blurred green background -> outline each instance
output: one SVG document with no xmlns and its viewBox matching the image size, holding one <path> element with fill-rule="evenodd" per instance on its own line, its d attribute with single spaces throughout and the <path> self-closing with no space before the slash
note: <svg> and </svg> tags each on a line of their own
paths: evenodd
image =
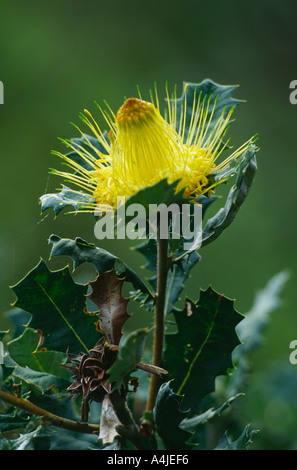
<svg viewBox="0 0 297 470">
<path fill-rule="evenodd" d="M 258 173 L 250 194 L 232 226 L 213 244 L 201 251 L 203 261 L 194 269 L 186 289 L 192 298 L 210 284 L 223 294 L 236 299 L 236 308 L 244 314 L 251 307 L 255 293 L 264 286 L 273 275 L 285 269 L 290 271 L 291 276 L 283 296 L 283 304 L 274 315 L 265 333 L 265 341 L 253 357 L 251 383 L 247 395 L 245 414 L 250 423 L 263 429 L 255 441 L 254 448 L 297 448 L 297 366 L 289 363 L 289 343 L 297 337 L 296 304 L 296 172 L 297 168 L 296 141 L 297 107 L 289 102 L 289 83 L 297 77 L 297 55 L 296 2 L 271 0 L 242 2 L 234 0 L 193 1 L 151 0 L 145 1 L 55 0 L 39 2 L 31 0 L 2 0 L 0 4 L 0 80 L 4 83 L 5 103 L 0 106 L 0 150 L 1 154 L 0 309 L 0 330 L 10 327 L 5 314 L 15 297 L 9 287 L 17 282 L 43 258 L 48 259 L 50 249 L 47 240 L 52 233 L 69 238 L 77 236 L 98 244 L 93 233 L 92 215 L 65 216 L 61 214 L 56 220 L 52 212 L 40 214 L 39 195 L 54 191 L 61 183 L 56 176 L 48 176 L 48 168 L 61 165 L 51 150 L 64 150 L 57 137 L 72 137 L 77 135 L 70 122 L 80 123 L 78 115 L 85 107 L 96 114 L 95 100 L 102 104 L 105 98 L 115 111 L 126 97 L 136 95 L 136 84 L 144 94 L 157 83 L 161 96 L 166 80 L 172 88 L 176 82 L 180 93 L 183 81 L 199 82 L 208 77 L 221 84 L 240 84 L 233 97 L 248 100 L 236 110 L 234 123 L 229 134 L 235 147 L 255 134 L 259 133 Z M 138 253 L 130 252 L 128 242 L 106 242 L 99 245 L 115 253 L 137 270 L 144 260 Z M 61 260 L 52 260 L 49 266 L 56 268 L 64 266 Z"/>
</svg>

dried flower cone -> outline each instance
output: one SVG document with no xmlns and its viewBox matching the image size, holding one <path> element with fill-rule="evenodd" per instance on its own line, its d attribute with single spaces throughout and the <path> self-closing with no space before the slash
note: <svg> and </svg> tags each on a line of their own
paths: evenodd
<svg viewBox="0 0 297 470">
<path fill-rule="evenodd" d="M 67 357 L 73 366 L 64 366 L 75 374 L 71 377 L 73 382 L 68 388 L 68 389 L 72 395 L 82 395 L 81 416 L 82 421 L 88 421 L 89 403 L 90 400 L 101 402 L 106 394 L 106 393 L 110 392 L 110 385 L 106 384 L 108 378 L 107 371 L 111 366 L 115 359 L 118 351 L 110 347 L 106 341 L 106 338 L 102 337 L 96 344 L 94 348 L 90 350 L 89 354 L 83 354 L 75 355 L 67 353 Z"/>
</svg>

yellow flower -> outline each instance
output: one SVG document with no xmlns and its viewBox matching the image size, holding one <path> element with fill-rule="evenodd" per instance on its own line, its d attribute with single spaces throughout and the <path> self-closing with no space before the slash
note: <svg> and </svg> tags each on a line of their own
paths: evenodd
<svg viewBox="0 0 297 470">
<path fill-rule="evenodd" d="M 183 189 L 185 198 L 191 196 L 196 198 L 211 190 L 223 180 L 212 182 L 211 177 L 227 168 L 231 161 L 238 158 L 248 147 L 252 141 L 247 142 L 221 162 L 216 162 L 227 145 L 222 143 L 234 109 L 222 112 L 219 118 L 213 119 L 217 102 L 213 100 L 210 108 L 211 97 L 194 94 L 190 109 L 187 105 L 187 87 L 186 85 L 184 107 L 179 108 L 175 92 L 171 101 L 166 87 L 168 108 L 165 117 L 161 116 L 157 91 L 154 100 L 151 94 L 151 103 L 140 98 L 128 98 L 114 115 L 110 108 L 105 112 L 99 108 L 107 123 L 109 130 L 108 134 L 103 132 L 89 111 L 85 110 L 83 119 L 100 145 L 100 150 L 87 135 L 80 131 L 83 138 L 88 145 L 89 149 L 73 141 L 63 141 L 82 159 L 80 164 L 68 156 L 56 152 L 75 173 L 64 172 L 55 170 L 53 172 L 74 183 L 85 193 L 91 196 L 94 202 L 87 205 L 86 210 L 94 210 L 98 204 L 108 204 L 116 208 L 118 195 L 127 198 L 142 189 L 150 186 L 163 179 L 167 179 L 169 183 L 179 180 L 177 191 Z"/>
</svg>

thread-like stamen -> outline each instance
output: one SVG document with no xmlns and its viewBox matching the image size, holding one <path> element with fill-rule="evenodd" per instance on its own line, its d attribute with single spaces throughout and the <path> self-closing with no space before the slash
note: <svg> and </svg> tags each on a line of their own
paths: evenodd
<svg viewBox="0 0 297 470">
<path fill-rule="evenodd" d="M 185 85 L 184 92 L 185 97 L 184 104 L 183 120 L 182 129 L 182 142 L 184 142 L 185 129 L 186 125 L 187 109 L 187 93 L 189 84 L 188 83 Z"/>
</svg>

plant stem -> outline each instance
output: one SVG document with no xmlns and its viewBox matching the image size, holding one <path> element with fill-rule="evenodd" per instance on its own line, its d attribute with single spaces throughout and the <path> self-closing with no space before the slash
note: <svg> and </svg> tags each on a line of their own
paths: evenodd
<svg viewBox="0 0 297 470">
<path fill-rule="evenodd" d="M 21 409 L 27 412 L 44 418 L 44 425 L 48 425 L 48 424 L 66 429 L 72 431 L 83 433 L 94 434 L 94 433 L 99 434 L 99 426 L 91 424 L 83 423 L 78 422 L 63 418 L 59 416 L 53 414 L 33 404 L 28 401 L 7 393 L 1 390 L 0 391 L 0 398 L 5 402 Z"/>
<path fill-rule="evenodd" d="M 160 238 L 160 231 L 158 226 L 157 241 L 157 288 L 155 306 L 154 335 L 153 358 L 153 365 L 157 367 L 161 367 L 163 350 L 165 313 L 166 291 L 167 279 L 169 267 L 170 266 L 168 254 L 168 240 Z M 160 383 L 160 378 L 156 375 L 152 375 L 151 380 L 150 387 L 146 409 L 146 411 L 153 411 Z"/>
<path fill-rule="evenodd" d="M 140 433 L 140 430 L 134 419 L 130 410 L 127 405 L 125 397 L 123 397 L 119 391 L 114 391 L 109 394 L 110 401 L 117 416 L 123 427 L 119 431 L 120 434 L 131 441 L 138 450 L 148 449 Z"/>
</svg>

